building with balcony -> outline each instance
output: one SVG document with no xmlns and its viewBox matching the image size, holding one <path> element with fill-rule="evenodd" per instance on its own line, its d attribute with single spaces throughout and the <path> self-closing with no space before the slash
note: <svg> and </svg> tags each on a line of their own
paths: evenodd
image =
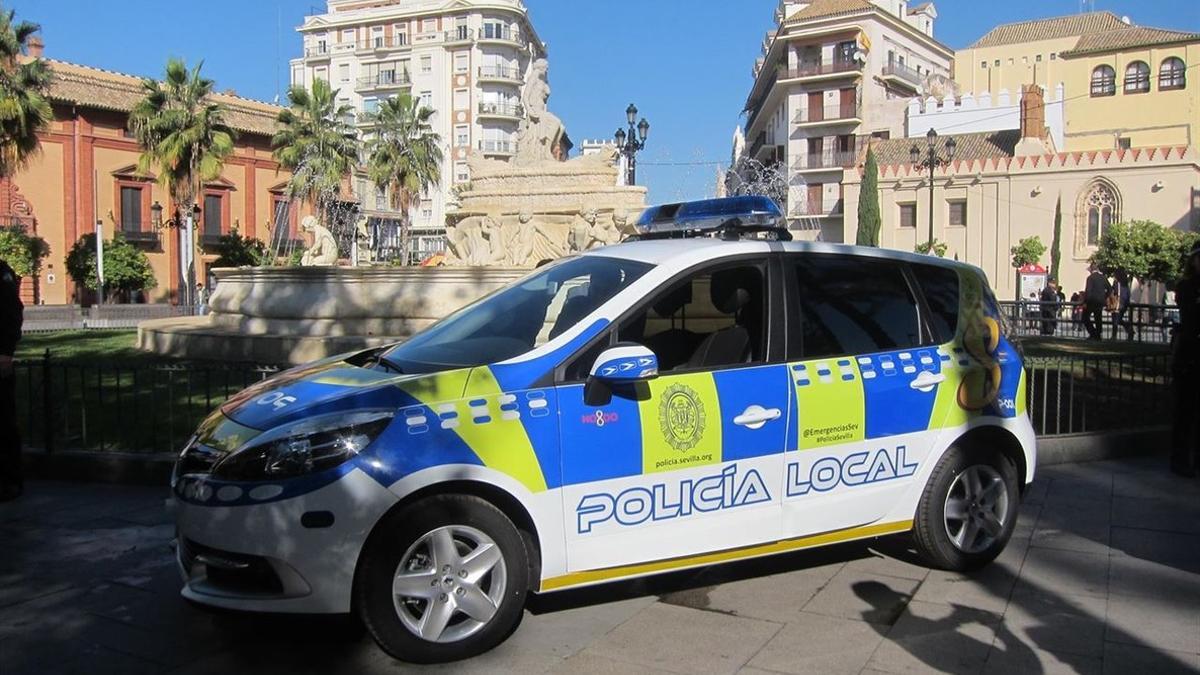
<svg viewBox="0 0 1200 675">
<path fill-rule="evenodd" d="M 807 236 L 839 241 L 842 233 L 842 176 L 845 169 L 855 165 L 868 138 L 904 137 L 904 115 L 909 99 L 939 91 L 949 84 L 952 51 L 932 37 L 937 13 L 931 2 L 912 6 L 904 0 L 782 0 L 776 11 L 777 28 L 765 37 L 762 56 L 751 71 L 754 79 L 746 105 L 745 148 L 734 157 L 734 163 L 754 162 L 786 165 L 789 225 Z"/>
<path fill-rule="evenodd" d="M 1065 86 L 1065 127 L 1061 150 L 1082 151 L 1195 144 L 1200 132 L 1200 86 L 1187 80 L 1200 68 L 1200 33 L 1138 26 L 1128 17 L 1119 17 L 1110 12 L 1092 12 L 996 26 L 969 47 L 955 53 L 955 80 L 964 90 L 998 96 L 1000 91 L 1020 91 L 1023 85 L 1036 84 L 1050 91 L 1060 83 Z"/>
<path fill-rule="evenodd" d="M 436 111 L 432 125 L 443 141 L 445 158 L 439 187 L 422 196 L 410 213 L 413 236 L 409 262 L 417 262 L 443 249 L 446 211 L 453 208 L 453 187 L 471 180 L 467 156 L 471 150 L 488 158 L 505 159 L 514 154 L 518 128 L 525 116 L 520 97 L 533 61 L 546 57 L 546 48 L 535 31 L 521 0 L 327 0 L 325 13 L 309 16 L 298 29 L 303 41 L 302 56 L 291 61 L 291 82 L 311 87 L 313 80 L 326 79 L 337 90 L 340 102 L 356 108 L 361 133 L 370 133 L 367 121 L 382 100 L 406 92 Z M 373 250 L 384 260 L 399 255 L 399 220 L 387 194 L 381 194 L 362 176 L 356 176 L 351 188 L 369 222 Z"/>
</svg>

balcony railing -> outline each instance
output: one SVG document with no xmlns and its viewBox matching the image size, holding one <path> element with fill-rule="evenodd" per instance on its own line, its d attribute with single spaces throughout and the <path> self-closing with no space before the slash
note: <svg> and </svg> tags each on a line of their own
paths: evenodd
<svg viewBox="0 0 1200 675">
<path fill-rule="evenodd" d="M 393 49 L 402 48 L 410 46 L 407 34 L 403 33 L 397 33 L 390 38 L 384 37 L 374 37 L 367 40 L 359 41 L 356 47 L 357 51 L 367 51 Z"/>
<path fill-rule="evenodd" d="M 521 70 L 515 67 L 495 66 L 481 66 L 478 70 L 478 75 L 479 79 L 497 79 L 518 82 L 522 81 Z"/>
<path fill-rule="evenodd" d="M 482 41 L 496 41 L 507 42 L 517 44 L 523 47 L 527 45 L 527 41 L 520 31 L 503 28 L 499 28 L 493 25 L 485 24 L 479 34 L 478 39 Z"/>
<path fill-rule="evenodd" d="M 791 207 L 789 215 L 797 217 L 823 217 L 841 215 L 842 211 L 842 201 L 838 200 L 830 204 L 824 202 L 796 204 Z"/>
<path fill-rule="evenodd" d="M 515 153 L 516 147 L 516 143 L 511 141 L 487 140 L 480 140 L 478 146 L 480 151 L 484 153 L 497 154 L 511 154 Z"/>
<path fill-rule="evenodd" d="M 485 101 L 478 104 L 478 115 L 485 116 L 523 117 L 523 106 L 517 103 L 489 102 Z"/>
<path fill-rule="evenodd" d="M 861 117 L 861 107 L 856 103 L 849 104 L 834 104 L 809 109 L 799 114 L 794 120 L 794 124 L 806 124 L 857 119 Z"/>
<path fill-rule="evenodd" d="M 793 170 L 804 170 L 850 168 L 857 163 L 858 151 L 825 151 L 821 153 L 809 153 L 801 154 L 792 165 Z"/>
<path fill-rule="evenodd" d="M 318 44 L 318 45 L 311 47 L 305 49 L 304 54 L 306 58 L 316 58 L 329 56 L 331 52 L 327 44 Z"/>
<path fill-rule="evenodd" d="M 809 77 L 859 72 L 862 68 L 862 64 L 854 61 L 837 61 L 826 63 L 802 63 L 796 68 L 780 70 L 779 79 L 795 79 Z"/>
<path fill-rule="evenodd" d="M 458 27 L 453 30 L 445 31 L 443 37 L 445 42 L 464 42 L 474 40 L 474 30 L 466 27 Z"/>
<path fill-rule="evenodd" d="M 924 76 L 916 70 L 904 64 L 897 62 L 890 62 L 884 66 L 882 74 L 883 78 L 894 78 L 899 79 L 914 87 L 922 85 L 924 81 Z"/>
<path fill-rule="evenodd" d="M 372 76 L 360 77 L 357 82 L 357 89 L 362 90 L 395 87 L 403 87 L 411 85 L 411 77 L 409 73 L 404 71 L 398 72 L 390 71 L 386 71 Z"/>
</svg>

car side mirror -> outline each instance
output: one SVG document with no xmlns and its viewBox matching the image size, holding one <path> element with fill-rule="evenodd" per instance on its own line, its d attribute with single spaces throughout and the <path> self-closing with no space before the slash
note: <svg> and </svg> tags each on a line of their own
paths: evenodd
<svg viewBox="0 0 1200 675">
<path fill-rule="evenodd" d="M 647 381 L 656 378 L 659 373 L 658 359 L 650 349 L 639 344 L 627 343 L 616 345 L 605 350 L 599 355 L 590 372 L 589 378 L 611 385 L 628 384 Z"/>
</svg>

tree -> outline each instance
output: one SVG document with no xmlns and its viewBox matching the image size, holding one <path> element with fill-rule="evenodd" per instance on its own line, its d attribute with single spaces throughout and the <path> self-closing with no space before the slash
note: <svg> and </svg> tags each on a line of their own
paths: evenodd
<svg viewBox="0 0 1200 675">
<path fill-rule="evenodd" d="M 1112 273 L 1120 270 L 1136 278 L 1172 283 L 1182 275 L 1187 252 L 1197 238 L 1198 234 L 1169 229 L 1150 221 L 1133 221 L 1128 223 L 1116 223 L 1105 228 L 1099 247 L 1091 259 L 1103 272 Z"/>
<path fill-rule="evenodd" d="M 52 75 L 48 65 L 44 59 L 22 59 L 28 52 L 28 41 L 41 27 L 31 22 L 15 22 L 15 12 L 0 12 L 0 178 L 12 177 L 37 152 L 39 145 L 39 133 L 47 129 L 54 115 L 47 98 Z"/>
<path fill-rule="evenodd" d="M 867 246 L 878 247 L 881 222 L 878 188 L 878 165 L 872 148 L 868 147 L 858 206 L 858 227 L 856 243 L 861 246 Z"/>
<path fill-rule="evenodd" d="M 368 176 L 377 188 L 389 190 L 392 206 L 401 213 L 401 245 L 404 261 L 408 260 L 410 222 L 409 210 L 423 194 L 440 182 L 443 155 L 440 136 L 432 129 L 431 120 L 434 110 L 422 106 L 406 92 L 398 96 L 381 102 L 378 111 L 371 116 L 372 127 L 368 147 Z"/>
<path fill-rule="evenodd" d="M 932 254 L 938 257 L 944 258 L 948 250 L 948 244 L 936 239 L 919 243 L 914 247 L 914 252 L 921 254 Z"/>
<path fill-rule="evenodd" d="M 235 227 L 230 234 L 222 235 L 217 242 L 215 249 L 219 257 L 210 265 L 215 268 L 232 268 L 248 266 L 262 266 L 270 263 L 273 259 L 273 255 L 268 250 L 267 246 L 259 239 L 242 236 Z"/>
<path fill-rule="evenodd" d="M 1037 236 L 1021 239 L 1018 244 L 1010 249 L 1012 256 L 1012 264 L 1014 268 L 1020 268 L 1029 265 L 1037 265 L 1046 251 L 1046 247 Z"/>
<path fill-rule="evenodd" d="M 45 240 L 35 235 L 28 234 L 23 225 L 19 224 L 11 227 L 0 228 L 0 260 L 5 260 L 19 277 L 25 277 L 35 275 L 39 271 L 42 261 L 49 253 L 49 247 Z"/>
<path fill-rule="evenodd" d="M 1051 263 L 1050 278 L 1060 282 L 1061 252 L 1062 218 L 1062 200 L 1060 193 L 1056 203 L 1052 241 L 1050 251 L 1050 259 Z"/>
<path fill-rule="evenodd" d="M 146 254 L 125 240 L 120 233 L 116 233 L 112 241 L 106 241 L 104 245 L 104 266 L 105 288 L 116 292 L 130 292 L 154 288 L 158 284 Z M 95 232 L 84 235 L 73 245 L 66 258 L 67 272 L 75 283 L 94 291 L 99 291 L 99 282 L 97 274 Z"/>
<path fill-rule="evenodd" d="M 313 205 L 320 217 L 324 217 L 330 204 L 338 198 L 343 180 L 350 175 L 358 161 L 359 150 L 356 131 L 348 120 L 353 119 L 354 109 L 351 105 L 338 105 L 339 90 L 333 90 L 325 80 L 316 79 L 311 91 L 300 85 L 293 85 L 288 92 L 290 107 L 280 112 L 277 119 L 281 126 L 272 139 L 273 155 L 282 167 L 293 173 L 288 185 L 288 196 Z"/>
</svg>

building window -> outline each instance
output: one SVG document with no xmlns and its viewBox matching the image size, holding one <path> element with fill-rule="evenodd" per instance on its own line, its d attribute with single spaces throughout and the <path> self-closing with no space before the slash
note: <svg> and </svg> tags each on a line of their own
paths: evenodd
<svg viewBox="0 0 1200 675">
<path fill-rule="evenodd" d="M 1043 58 L 1041 54 L 1037 54 L 1035 58 L 1035 62 L 1039 63 L 1042 62 Z"/>
<path fill-rule="evenodd" d="M 1108 182 L 1095 181 L 1091 186 L 1085 197 L 1083 210 L 1086 221 L 1086 242 L 1088 246 L 1098 246 L 1107 227 L 1120 219 L 1118 195 Z"/>
<path fill-rule="evenodd" d="M 271 240 L 273 248 L 280 249 L 292 236 L 290 204 L 288 199 L 280 195 L 275 195 L 272 199 L 272 207 L 273 219 L 271 227 Z"/>
<path fill-rule="evenodd" d="M 341 82 L 348 82 L 350 79 L 350 64 L 341 64 L 339 67 L 339 78 Z"/>
<path fill-rule="evenodd" d="M 466 126 L 457 126 L 455 129 L 455 145 L 458 147 L 464 147 L 469 146 L 469 128 Z"/>
<path fill-rule="evenodd" d="M 917 208 L 915 203 L 903 203 L 899 205 L 899 224 L 901 228 L 916 228 L 916 214 Z"/>
<path fill-rule="evenodd" d="M 1057 60 L 1057 53 L 1050 53 L 1049 57 L 1051 61 Z"/>
<path fill-rule="evenodd" d="M 421 107 L 432 108 L 432 91 L 421 91 L 419 97 L 419 104 Z"/>
<path fill-rule="evenodd" d="M 461 164 L 456 164 L 455 173 L 457 182 L 461 183 L 469 181 L 470 175 L 468 165 L 459 163 Z"/>
<path fill-rule="evenodd" d="M 408 44 L 407 35 L 407 24 L 397 24 L 393 26 L 393 42 L 395 46 L 403 46 Z"/>
<path fill-rule="evenodd" d="M 1118 148 L 1122 150 L 1129 150 L 1131 147 L 1131 139 L 1127 137 L 1119 137 L 1117 140 Z"/>
<path fill-rule="evenodd" d="M 314 72 L 314 79 L 323 80 L 327 82 L 329 81 L 327 67 L 317 67 Z"/>
<path fill-rule="evenodd" d="M 142 228 L 142 200 L 143 188 L 137 187 L 121 186 L 120 191 L 120 227 L 123 232 L 140 232 Z"/>
<path fill-rule="evenodd" d="M 1141 61 L 1134 61 L 1128 65 L 1125 72 L 1124 87 L 1125 94 L 1140 93 L 1150 92 L 1150 69 L 1149 65 Z"/>
<path fill-rule="evenodd" d="M 421 24 L 422 32 L 425 33 L 431 33 L 437 31 L 437 19 L 433 18 L 428 19 L 424 19 Z"/>
<path fill-rule="evenodd" d="M 981 62 L 981 69 L 987 69 L 987 61 L 985 60 Z"/>
<path fill-rule="evenodd" d="M 857 49 L 857 41 L 845 41 L 836 44 L 835 59 L 835 63 L 852 63 L 854 60 L 854 55 Z"/>
<path fill-rule="evenodd" d="M 427 221 L 431 220 L 433 217 L 433 209 L 432 202 L 428 200 L 422 200 L 420 204 L 420 216 L 422 220 Z"/>
<path fill-rule="evenodd" d="M 355 29 L 344 29 L 341 34 L 341 42 L 346 43 L 354 43 L 356 40 L 356 33 Z"/>
<path fill-rule="evenodd" d="M 1093 97 L 1114 96 L 1116 92 L 1116 75 L 1115 71 L 1111 66 L 1105 65 L 1101 65 L 1096 67 L 1092 72 L 1090 94 Z"/>
<path fill-rule="evenodd" d="M 469 94 L 467 89 L 459 89 L 454 91 L 454 108 L 457 110 L 465 110 L 469 108 Z"/>
<path fill-rule="evenodd" d="M 207 237 L 220 237 L 223 233 L 223 199 L 222 195 L 208 194 L 204 196 L 203 217 L 203 234 Z"/>
<path fill-rule="evenodd" d="M 381 26 L 372 27 L 372 46 L 377 49 L 385 48 L 385 43 L 384 28 Z"/>
<path fill-rule="evenodd" d="M 948 203 L 948 224 L 951 226 L 967 226 L 967 204 L 965 200 L 950 200 Z"/>
<path fill-rule="evenodd" d="M 462 52 L 455 55 L 454 64 L 455 62 L 455 73 L 466 73 L 469 69 L 469 56 L 467 52 Z"/>
<path fill-rule="evenodd" d="M 432 72 L 432 56 L 422 56 L 421 58 L 420 65 L 421 71 L 424 75 Z"/>
<path fill-rule="evenodd" d="M 1186 66 L 1182 59 L 1175 57 L 1169 57 L 1162 62 L 1159 73 L 1159 90 L 1176 90 L 1185 88 L 1186 84 Z"/>
<path fill-rule="evenodd" d="M 374 114 L 378 112 L 379 102 L 378 98 L 373 97 L 363 98 L 363 112 L 369 114 Z"/>
<path fill-rule="evenodd" d="M 1000 67 L 1001 63 L 1001 59 L 995 59 L 993 65 L 995 67 Z"/>
<path fill-rule="evenodd" d="M 375 186 L 375 206 L 376 210 L 387 210 L 389 206 L 387 201 L 386 190 L 384 187 Z"/>
</svg>

